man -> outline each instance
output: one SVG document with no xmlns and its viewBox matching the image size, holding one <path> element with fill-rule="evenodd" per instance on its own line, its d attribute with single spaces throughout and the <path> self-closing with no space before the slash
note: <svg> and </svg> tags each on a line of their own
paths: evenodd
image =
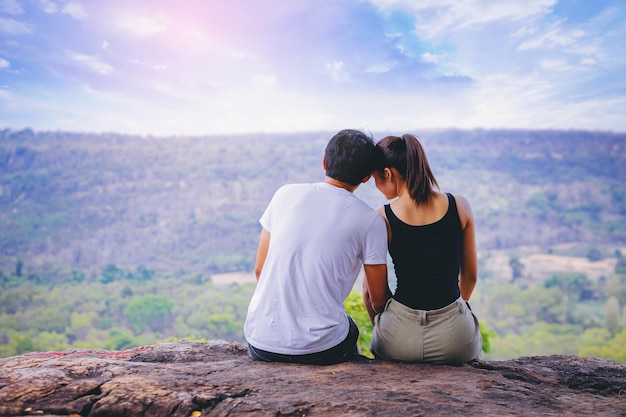
<svg viewBox="0 0 626 417">
<path fill-rule="evenodd" d="M 258 284 L 250 303 L 244 329 L 250 357 L 256 360 L 291 362 L 326 365 L 349 360 L 357 351 L 358 329 L 351 317 L 346 314 L 343 302 L 349 294 L 360 271 L 363 266 L 368 286 L 384 287 L 388 292 L 386 259 L 387 251 L 387 230 L 383 218 L 353 194 L 359 185 L 368 181 L 376 165 L 377 153 L 372 138 L 357 130 L 342 130 L 332 137 L 326 148 L 322 163 L 326 174 L 324 182 L 307 184 L 291 184 L 281 187 L 275 194 L 260 220 L 262 228 L 255 269 Z M 376 310 L 382 311 L 385 300 L 372 300 Z"/>
</svg>

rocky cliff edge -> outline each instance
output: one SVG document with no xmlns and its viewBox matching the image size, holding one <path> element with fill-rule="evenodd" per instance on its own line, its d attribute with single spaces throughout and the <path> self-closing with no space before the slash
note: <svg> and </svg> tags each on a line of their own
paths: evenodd
<svg viewBox="0 0 626 417">
<path fill-rule="evenodd" d="M 326 367 L 289 364 L 254 362 L 248 358 L 243 344 L 217 339 L 208 343 L 182 342 L 153 345 L 125 351 L 75 350 L 35 353 L 0 359 L 0 416 L 160 416 L 448 416 L 626 416 L 626 367 L 609 360 L 571 356 L 524 357 L 505 361 L 482 361 L 458 367 L 399 363 L 364 359 Z"/>
</svg>

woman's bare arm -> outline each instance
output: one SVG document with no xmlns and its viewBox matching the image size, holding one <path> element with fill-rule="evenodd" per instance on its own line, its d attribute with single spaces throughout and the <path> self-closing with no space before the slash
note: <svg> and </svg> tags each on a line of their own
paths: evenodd
<svg viewBox="0 0 626 417">
<path fill-rule="evenodd" d="M 475 225 L 472 210 L 467 200 L 461 196 L 455 195 L 463 232 L 462 243 L 462 249 L 461 270 L 459 280 L 459 286 L 462 298 L 468 302 L 477 283 L 477 256 L 475 238 Z"/>
</svg>

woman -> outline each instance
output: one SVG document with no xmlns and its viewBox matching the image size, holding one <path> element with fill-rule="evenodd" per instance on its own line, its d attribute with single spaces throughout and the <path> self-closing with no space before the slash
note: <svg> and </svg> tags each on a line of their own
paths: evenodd
<svg viewBox="0 0 626 417">
<path fill-rule="evenodd" d="M 478 322 L 468 305 L 477 280 L 477 261 L 473 215 L 467 200 L 461 196 L 441 192 L 420 142 L 414 135 L 406 134 L 401 137 L 389 136 L 383 138 L 376 144 L 382 155 L 381 164 L 374 177 L 377 188 L 392 202 L 378 210 L 387 222 L 389 251 L 393 261 L 398 288 L 380 312 L 372 302 L 382 295 L 369 292 L 375 290 L 364 285 L 364 302 L 374 326 L 370 351 L 378 358 L 401 361 L 458 364 L 478 359 L 481 353 L 482 341 Z"/>
</svg>

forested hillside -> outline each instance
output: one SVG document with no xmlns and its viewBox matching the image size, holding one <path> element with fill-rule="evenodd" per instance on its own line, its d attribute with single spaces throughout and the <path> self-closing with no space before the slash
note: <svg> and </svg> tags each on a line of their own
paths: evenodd
<svg viewBox="0 0 626 417">
<path fill-rule="evenodd" d="M 251 287 L 242 286 L 220 287 L 209 282 L 214 273 L 252 270 L 260 226 L 257 220 L 277 187 L 287 182 L 322 181 L 321 159 L 325 145 L 334 132 L 196 137 L 138 137 L 118 135 L 0 130 L 0 341 L 3 355 L 55 346 L 123 346 L 170 337 L 230 337 L 241 340 L 241 325 Z M 476 218 L 481 278 L 474 302 L 479 313 L 498 334 L 494 341 L 493 357 L 507 357 L 529 353 L 580 353 L 570 341 L 591 340 L 585 346 L 607 346 L 625 337 L 626 273 L 623 254 L 626 249 L 626 134 L 605 132 L 501 130 L 441 130 L 412 132 L 421 137 L 442 190 L 463 194 L 471 203 Z M 360 187 L 356 194 L 375 208 L 385 202 L 371 182 Z M 216 308 L 206 291 L 227 298 L 230 290 L 243 295 L 227 308 Z M 151 325 L 138 325 L 136 316 L 146 311 L 161 318 Z M 175 281 L 194 289 L 177 291 Z M 599 353 L 590 349 L 591 354 L 616 357 L 617 353 Z M 67 301 L 67 294 L 84 294 Z M 375 139 L 388 132 L 374 132 Z M 207 323 L 224 332 L 210 330 Z M 544 341 L 530 346 L 530 340 Z"/>
<path fill-rule="evenodd" d="M 27 273 L 45 274 L 53 264 L 80 268 L 103 267 L 111 263 L 126 267 L 144 266 L 175 271 L 220 272 L 251 268 L 259 229 L 257 220 L 275 189 L 283 183 L 322 180 L 321 157 L 330 133 L 209 137 L 136 137 L 55 133 L 13 132 L 5 130 L 0 135 L 0 201 L 2 228 L 0 244 L 2 269 L 12 268 L 17 259 L 23 259 Z M 469 131 L 449 130 L 421 134 L 431 163 L 444 189 L 464 194 L 472 203 L 477 220 L 480 249 L 495 249 L 534 245 L 544 248 L 563 243 L 578 242 L 592 246 L 626 242 L 626 135 L 587 132 Z M 358 193 L 374 206 L 383 202 L 370 183 Z"/>
</svg>

